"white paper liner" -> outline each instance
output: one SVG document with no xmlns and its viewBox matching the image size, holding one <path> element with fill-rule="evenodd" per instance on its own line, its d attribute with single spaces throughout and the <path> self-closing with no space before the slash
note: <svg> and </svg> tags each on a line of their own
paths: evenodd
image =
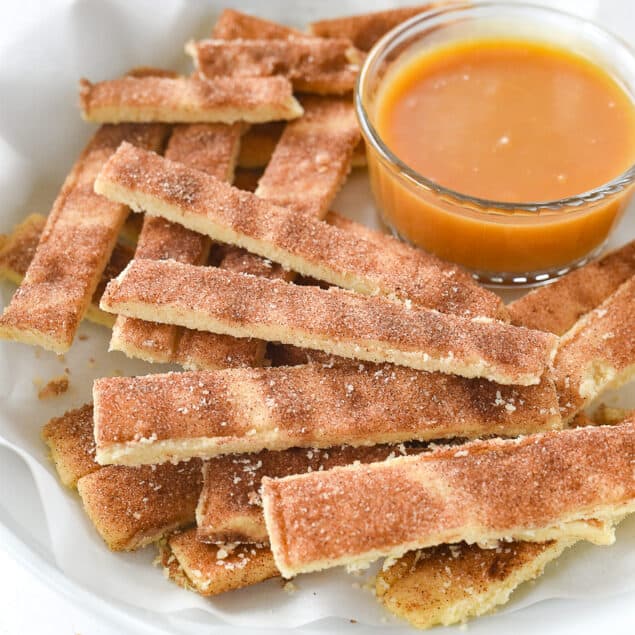
<svg viewBox="0 0 635 635">
<path fill-rule="evenodd" d="M 27 464 L 33 483 L 22 471 L 5 473 L 0 465 L 0 508 L 10 530 L 55 563 L 69 579 L 102 598 L 178 618 L 185 611 L 203 611 L 211 622 L 262 628 L 290 628 L 333 617 L 386 627 L 386 614 L 369 592 L 358 588 L 368 576 L 354 577 L 339 569 L 298 578 L 293 595 L 282 591 L 279 579 L 212 599 L 204 599 L 166 582 L 160 570 L 150 565 L 155 553 L 154 547 L 135 554 L 114 554 L 108 551 L 83 513 L 77 495 L 59 485 L 40 437 L 41 426 L 50 418 L 89 401 L 93 378 L 119 373 L 131 375 L 165 371 L 168 367 L 134 362 L 117 353 L 106 353 L 109 337 L 107 329 L 84 323 L 79 330 L 88 339 L 78 340 L 64 359 L 23 345 L 0 342 L 0 444 L 18 456 Z M 20 15 L 0 41 L 0 86 L 4 106 L 0 110 L 0 191 L 3 204 L 0 231 L 6 232 L 30 211 L 47 212 L 63 178 L 90 134 L 89 126 L 81 122 L 76 107 L 76 80 L 82 75 L 94 80 L 115 76 L 138 64 L 187 68 L 181 46 L 188 38 L 208 34 L 215 12 L 212 3 L 156 2 L 52 2 L 42 9 L 38 3 L 15 6 Z M 613 547 L 574 546 L 535 585 L 522 588 L 501 612 L 509 612 L 549 598 L 595 598 L 635 590 L 635 519 L 628 519 L 619 529 L 617 542 Z M 347 1 L 292 3 L 271 0 L 267 3 L 232 1 L 231 5 L 268 18 L 294 22 L 300 26 L 314 18 L 412 3 Z M 370 225 L 377 225 L 365 174 L 355 172 L 333 207 Z M 34 380 L 48 381 L 65 370 L 70 369 L 70 391 L 62 397 L 38 402 Z M 597 2 L 561 2 L 550 3 L 592 16 Z M 635 222 L 624 220 L 613 242 L 619 244 L 635 237 Z M 632 385 L 610 397 L 611 404 L 635 406 Z M 0 286 L 1 305 L 5 307 L 14 289 L 9 284 Z M 39 504 L 32 497 L 39 492 Z"/>
</svg>

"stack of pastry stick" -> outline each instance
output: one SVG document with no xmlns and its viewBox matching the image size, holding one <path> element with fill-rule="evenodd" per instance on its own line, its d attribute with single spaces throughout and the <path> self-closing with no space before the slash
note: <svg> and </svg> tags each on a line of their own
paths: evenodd
<svg viewBox="0 0 635 635">
<path fill-rule="evenodd" d="M 376 581 L 376 596 L 389 610 L 420 627 L 457 622 L 491 610 L 577 540 L 611 544 L 616 523 L 635 509 L 635 420 L 632 414 L 603 409 L 594 420 L 582 412 L 607 389 L 630 380 L 635 369 L 635 246 L 634 242 L 505 307 L 496 295 L 478 286 L 465 271 L 333 213 L 331 203 L 360 155 L 360 138 L 350 97 L 362 56 L 383 33 L 425 7 L 315 22 L 307 33 L 226 9 L 207 40 L 187 43 L 196 69 L 190 77 L 142 67 L 119 79 L 80 84 L 82 116 L 101 125 L 65 182 L 48 218 L 32 214 L 0 242 L 0 274 L 20 286 L 0 319 L 0 336 L 62 352 L 70 347 L 83 316 L 113 329 L 109 348 L 152 363 L 174 362 L 186 371 L 99 379 L 93 386 L 94 401 L 48 422 L 42 431 L 62 483 L 76 489 L 95 528 L 112 550 L 133 550 L 156 542 L 161 564 L 172 581 L 204 595 L 215 595 L 281 575 L 288 577 L 336 565 L 358 566 L 387 557 Z"/>
</svg>

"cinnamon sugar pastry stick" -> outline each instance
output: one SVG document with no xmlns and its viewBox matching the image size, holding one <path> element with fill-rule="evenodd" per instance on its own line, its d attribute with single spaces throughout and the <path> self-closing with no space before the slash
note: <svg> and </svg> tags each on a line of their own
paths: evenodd
<svg viewBox="0 0 635 635">
<path fill-rule="evenodd" d="M 606 389 L 619 386 L 630 380 L 635 374 L 635 275 L 624 283 L 597 308 L 584 316 L 561 338 L 554 361 L 554 375 L 559 395 L 561 412 L 564 420 L 571 418 Z"/>
<path fill-rule="evenodd" d="M 139 464 L 182 459 L 194 456 L 207 457 L 234 452 L 254 452 L 263 449 L 280 450 L 292 447 L 328 447 L 344 444 L 357 446 L 381 443 L 501 434 L 509 436 L 524 432 L 547 430 L 560 427 L 554 386 L 547 377 L 538 386 L 500 386 L 481 380 L 469 380 L 444 374 L 419 372 L 397 367 L 343 363 L 329 368 L 314 364 L 304 366 L 177 373 L 126 378 L 104 378 L 96 381 L 93 390 L 95 405 L 95 437 L 97 441 L 97 460 L 101 463 Z"/>
<path fill-rule="evenodd" d="M 67 411 L 62 416 L 51 419 L 42 429 L 42 438 L 49 448 L 50 455 L 62 484 L 72 489 L 76 488 L 79 479 L 102 468 L 95 460 L 95 444 L 93 430 L 93 404 L 86 404 L 78 408 Z"/>
<path fill-rule="evenodd" d="M 477 285 L 468 274 L 458 268 L 405 245 L 397 246 L 389 239 L 390 247 L 379 253 L 377 241 L 370 241 L 313 218 L 305 218 L 299 224 L 293 211 L 272 204 L 250 193 L 238 190 L 211 177 L 148 152 L 123 144 L 102 171 L 95 185 L 97 192 L 153 215 L 158 215 L 224 242 L 238 245 L 297 272 L 366 294 L 394 295 L 442 311 L 464 315 L 499 316 L 504 314 L 500 299 Z"/>
<path fill-rule="evenodd" d="M 126 77 L 94 83 L 84 79 L 80 82 L 80 102 L 82 115 L 87 121 L 116 123 L 128 121 L 137 122 L 159 121 L 173 123 L 231 123 L 245 121 L 254 123 L 281 120 L 293 119 L 302 115 L 302 108 L 293 96 L 291 84 L 286 78 L 273 76 L 261 78 L 218 78 L 211 80 L 198 77 Z"/>
<path fill-rule="evenodd" d="M 19 285 L 22 281 L 33 257 L 46 223 L 46 217 L 39 214 L 31 214 L 18 225 L 9 236 L 6 236 L 0 247 L 0 277 Z M 111 328 L 114 323 L 114 316 L 99 309 L 99 301 L 108 281 L 119 274 L 133 257 L 133 249 L 118 243 L 114 248 L 112 253 L 93 295 L 91 302 L 85 314 L 85 318 L 94 323 Z"/>
<path fill-rule="evenodd" d="M 255 192 L 256 196 L 269 202 L 289 209 L 296 213 L 304 213 L 316 218 L 323 218 L 351 170 L 353 152 L 360 139 L 360 133 L 351 100 L 337 98 L 303 97 L 302 102 L 305 114 L 299 119 L 287 124 L 275 149 Z M 302 225 L 296 215 L 294 219 L 296 225 Z"/>
<path fill-rule="evenodd" d="M 263 343 L 249 339 L 237 339 L 229 336 L 206 333 L 188 333 L 176 326 L 156 323 L 119 316 L 115 325 L 109 350 L 120 350 L 130 357 L 136 357 L 152 362 L 174 362 L 190 368 L 219 368 L 235 365 L 256 365 L 263 360 L 265 349 Z M 172 159 L 181 161 L 194 168 L 205 171 L 224 180 L 231 180 L 240 140 L 241 129 L 238 125 L 228 126 L 224 124 L 194 124 L 174 127 L 165 155 Z M 146 216 L 134 255 L 138 258 L 161 259 L 169 258 L 192 264 L 205 264 L 210 250 L 210 238 L 186 229 L 180 225 L 156 217 Z"/>
<path fill-rule="evenodd" d="M 263 77 L 281 75 L 289 79 L 296 91 L 324 95 L 349 93 L 353 90 L 362 59 L 362 54 L 352 46 L 349 40 L 298 37 L 280 40 L 252 39 L 229 40 L 215 39 L 188 42 L 185 50 L 193 59 L 197 70 L 208 79 L 220 77 Z"/>
<path fill-rule="evenodd" d="M 199 540 L 212 543 L 237 542 L 246 543 L 269 543 L 265 525 L 259 493 L 262 476 L 275 478 L 327 469 L 335 466 L 351 464 L 355 462 L 369 463 L 396 456 L 414 454 L 425 450 L 425 446 L 407 447 L 403 445 L 379 445 L 355 448 L 348 446 L 333 447 L 328 449 L 304 448 L 293 448 L 279 452 L 265 451 L 253 454 L 230 455 L 209 460 L 203 464 L 204 483 L 197 509 L 197 536 Z"/>
<path fill-rule="evenodd" d="M 147 148 L 160 151 L 168 131 L 165 126 L 158 124 L 141 125 L 129 124 L 114 126 L 102 126 L 91 139 L 67 178 L 54 204 L 36 250 L 23 281 L 0 319 L 0 337 L 40 346 L 61 354 L 69 349 L 80 322 L 86 311 L 115 245 L 118 233 L 128 213 L 126 205 L 111 202 L 93 192 L 93 180 L 107 159 L 124 140 Z"/>
<path fill-rule="evenodd" d="M 582 316 L 598 306 L 622 284 L 635 275 L 635 240 L 580 268 L 564 276 L 553 283 L 531 291 L 507 306 L 512 323 L 533 328 L 552 332 L 562 336 Z"/>
<path fill-rule="evenodd" d="M 211 596 L 252 585 L 280 575 L 269 547 L 257 545 L 211 545 L 200 542 L 196 535 L 196 527 L 181 532 L 175 533 L 159 543 L 158 563 L 162 566 L 166 576 L 180 586 L 204 596 Z"/>
<path fill-rule="evenodd" d="M 50 450 L 52 458 L 61 480 L 66 486 L 78 488 L 86 512 L 107 545 L 114 550 L 133 550 L 155 541 L 174 529 L 193 523 L 195 510 L 202 485 L 201 463 L 195 460 L 187 463 L 133 468 L 114 466 L 103 468 L 94 462 L 93 408 L 90 403 L 50 421 L 43 428 L 42 435 Z"/>
<path fill-rule="evenodd" d="M 436 2 L 412 7 L 399 8 L 318 21 L 309 24 L 309 32 L 315 36 L 327 38 L 345 38 L 349 40 L 358 48 L 363 51 L 369 51 L 380 38 L 399 24 L 416 15 L 447 3 L 441 2 Z"/>
<path fill-rule="evenodd" d="M 184 463 L 144 466 L 133 468 L 122 466 L 107 466 L 80 478 L 77 487 L 86 513 L 110 549 L 117 551 L 137 549 L 156 541 L 175 529 L 191 524 L 202 485 L 201 462 L 195 460 Z"/>
<path fill-rule="evenodd" d="M 285 577 L 338 565 L 366 563 L 382 556 L 399 556 L 408 550 L 461 541 L 470 543 L 506 539 L 545 541 L 562 534 L 563 524 L 591 518 L 610 520 L 635 510 L 635 420 L 621 425 L 579 428 L 530 436 L 514 440 L 477 441 L 449 449 L 440 449 L 414 457 L 398 458 L 379 463 L 343 467 L 280 479 L 263 479 L 262 494 L 265 519 L 276 564 Z"/>
<path fill-rule="evenodd" d="M 308 37 L 303 32 L 281 24 L 228 8 L 225 8 L 221 13 L 213 28 L 211 36 L 216 39 L 232 40 L 237 39 L 266 39 L 270 40 L 285 39 L 291 37 Z"/>
<path fill-rule="evenodd" d="M 365 296 L 333 287 L 328 290 L 229 272 L 210 267 L 198 267 L 171 261 L 133 260 L 120 276 L 109 283 L 100 303 L 102 309 L 128 316 L 241 337 L 251 337 L 321 350 L 340 356 L 374 362 L 389 362 L 421 370 L 438 371 L 469 377 L 482 377 L 501 384 L 529 385 L 538 383 L 553 355 L 558 338 L 553 335 L 486 319 L 469 319 L 387 300 L 381 297 Z"/>
<path fill-rule="evenodd" d="M 424 629 L 440 624 L 449 625 L 460 623 L 471 617 L 486 614 L 497 606 L 507 602 L 512 592 L 522 583 L 538 577 L 549 563 L 557 558 L 570 546 L 577 542 L 575 536 L 541 543 L 529 542 L 504 542 L 492 549 L 484 549 L 475 544 L 469 545 L 464 543 L 445 545 L 409 552 L 380 572 L 375 580 L 375 594 L 379 602 L 389 611 L 417 628 Z"/>
</svg>

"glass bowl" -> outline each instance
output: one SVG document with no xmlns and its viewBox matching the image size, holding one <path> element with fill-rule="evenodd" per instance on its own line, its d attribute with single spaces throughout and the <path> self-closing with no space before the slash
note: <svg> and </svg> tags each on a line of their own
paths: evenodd
<svg viewBox="0 0 635 635">
<path fill-rule="evenodd" d="M 635 54 L 628 45 L 593 22 L 544 6 L 503 2 L 484 2 L 475 4 L 451 4 L 419 15 L 403 23 L 381 39 L 369 53 L 361 70 L 355 93 L 355 107 L 366 144 L 369 174 L 374 197 L 383 221 L 395 235 L 446 260 L 459 263 L 471 271 L 476 279 L 488 285 L 513 287 L 535 285 L 551 281 L 586 262 L 599 253 L 627 206 L 634 190 L 635 165 L 607 183 L 588 191 L 557 200 L 512 203 L 478 198 L 442 186 L 407 165 L 386 146 L 374 124 L 374 111 L 382 81 L 405 60 L 425 50 L 472 38 L 516 37 L 566 48 L 593 61 L 609 73 L 635 103 Z"/>
</svg>

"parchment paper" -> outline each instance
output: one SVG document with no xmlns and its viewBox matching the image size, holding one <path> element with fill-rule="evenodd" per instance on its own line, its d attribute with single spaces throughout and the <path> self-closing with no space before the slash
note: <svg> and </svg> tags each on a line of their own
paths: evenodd
<svg viewBox="0 0 635 635">
<path fill-rule="evenodd" d="M 0 516 L 17 536 L 35 545 L 44 558 L 50 559 L 72 580 L 101 597 L 172 616 L 206 612 L 210 623 L 263 627 L 294 627 L 332 616 L 374 625 L 386 625 L 386 615 L 369 592 L 360 589 L 369 573 L 356 578 L 340 570 L 299 577 L 295 594 L 284 593 L 279 581 L 272 581 L 207 601 L 164 580 L 160 570 L 149 565 L 155 554 L 153 547 L 134 554 L 110 554 L 82 512 L 77 495 L 60 487 L 39 436 L 42 425 L 51 417 L 89 401 L 93 378 L 120 373 L 130 375 L 164 371 L 169 367 L 130 361 L 117 353 L 107 353 L 109 331 L 84 322 L 79 332 L 88 339 L 77 340 L 65 359 L 30 347 L 0 341 L 0 447 Z M 95 80 L 117 76 L 132 66 L 148 64 L 187 70 L 187 62 L 181 46 L 189 38 L 207 34 L 221 5 L 215 2 L 58 1 L 39 4 L 30 0 L 0 8 L 0 232 L 6 232 L 30 211 L 47 212 L 65 175 L 92 131 L 81 121 L 76 106 L 76 85 L 80 75 Z M 536 585 L 524 587 L 502 611 L 513 611 L 542 600 L 559 597 L 592 598 L 635 589 L 635 518 L 622 524 L 615 546 L 599 548 L 584 544 L 569 550 Z M 232 2 L 230 6 L 300 26 L 314 18 L 409 3 L 342 0 L 335 2 Z M 365 174 L 357 171 L 341 193 L 334 208 L 373 226 L 376 221 Z M 67 367 L 70 371 L 71 390 L 61 398 L 38 402 L 36 383 L 61 374 Z M 602 2 L 603 20 L 635 36 L 635 26 L 619 19 L 623 5 Z M 633 213 L 623 222 L 613 241 L 617 245 L 635 237 Z M 599 2 L 551 2 L 585 15 L 593 15 Z M 635 406 L 632 385 L 609 398 L 610 403 Z M 1 460 L 8 450 L 23 459 L 29 471 L 9 469 L 15 462 Z M 14 290 L 10 284 L 0 286 L 0 302 L 5 306 Z"/>
</svg>

